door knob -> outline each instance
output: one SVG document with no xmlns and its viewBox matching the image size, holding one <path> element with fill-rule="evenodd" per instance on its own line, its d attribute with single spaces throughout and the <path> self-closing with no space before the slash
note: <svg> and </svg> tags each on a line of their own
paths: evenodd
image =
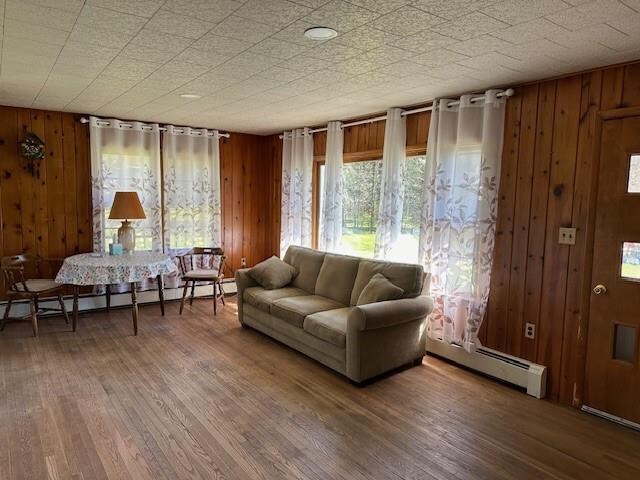
<svg viewBox="0 0 640 480">
<path fill-rule="evenodd" d="M 594 294 L 599 295 L 601 295 L 606 294 L 607 290 L 606 286 L 605 286 L 601 284 L 597 284 L 593 289 Z"/>
</svg>

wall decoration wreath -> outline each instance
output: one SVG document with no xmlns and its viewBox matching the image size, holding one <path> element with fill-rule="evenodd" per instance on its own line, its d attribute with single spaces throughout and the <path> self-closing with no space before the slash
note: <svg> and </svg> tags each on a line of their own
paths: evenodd
<svg viewBox="0 0 640 480">
<path fill-rule="evenodd" d="M 33 133 L 28 133 L 25 138 L 20 144 L 20 154 L 27 162 L 25 169 L 34 177 L 39 178 L 40 174 L 39 169 L 41 160 L 45 159 L 45 144 L 38 136 Z"/>
</svg>

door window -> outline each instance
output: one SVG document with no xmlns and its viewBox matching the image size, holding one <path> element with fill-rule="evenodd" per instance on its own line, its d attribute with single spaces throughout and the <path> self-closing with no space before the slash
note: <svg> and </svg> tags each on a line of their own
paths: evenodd
<svg viewBox="0 0 640 480">
<path fill-rule="evenodd" d="M 629 162 L 629 166 L 628 183 L 627 193 L 640 193 L 640 154 L 635 154 L 630 156 Z"/>
<path fill-rule="evenodd" d="M 636 352 L 636 344 L 637 332 L 635 327 L 629 325 L 615 324 L 614 327 L 614 340 L 613 359 L 624 361 L 634 364 Z"/>
<path fill-rule="evenodd" d="M 631 280 L 640 281 L 640 243 L 636 242 L 623 242 L 622 247 L 622 258 L 620 274 L 622 278 Z"/>
</svg>

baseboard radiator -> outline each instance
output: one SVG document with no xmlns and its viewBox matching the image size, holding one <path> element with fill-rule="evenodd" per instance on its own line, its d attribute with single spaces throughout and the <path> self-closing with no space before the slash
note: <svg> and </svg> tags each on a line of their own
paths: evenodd
<svg viewBox="0 0 640 480">
<path fill-rule="evenodd" d="M 79 296 L 78 308 L 80 312 L 98 310 L 106 308 L 106 299 L 104 295 L 95 295 L 89 294 Z M 137 292 L 137 304 L 154 303 L 160 302 L 157 289 L 143 291 Z M 123 293 L 112 293 L 111 298 L 111 307 L 125 307 L 131 305 L 131 296 L 129 292 Z M 25 301 L 13 302 L 10 314 L 13 317 L 29 314 L 29 304 Z M 165 301 L 178 300 L 182 298 L 183 288 L 164 288 L 164 295 Z M 212 285 L 200 285 L 195 287 L 195 297 L 201 297 L 212 296 Z M 233 294 L 237 292 L 236 282 L 232 280 L 223 282 L 223 287 L 226 294 Z M 40 301 L 41 306 L 45 307 L 58 308 L 57 299 Z M 65 296 L 65 305 L 70 314 L 72 309 L 73 303 L 72 296 Z M 7 302 L 3 301 L 0 305 L 0 316 L 4 315 Z M 41 317 L 46 319 L 47 314 L 41 315 Z M 187 299 L 191 295 L 189 290 Z"/>
<path fill-rule="evenodd" d="M 533 363 L 526 360 L 484 347 L 479 348 L 473 352 L 468 352 L 464 348 L 433 339 L 427 339 L 427 352 L 446 359 L 470 369 L 519 387 L 525 389 L 528 394 L 537 398 L 544 398 L 546 390 L 547 367 Z"/>
</svg>

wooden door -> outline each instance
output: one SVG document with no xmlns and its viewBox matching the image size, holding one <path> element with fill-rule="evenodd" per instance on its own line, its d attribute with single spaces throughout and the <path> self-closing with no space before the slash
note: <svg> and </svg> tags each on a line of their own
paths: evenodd
<svg viewBox="0 0 640 480">
<path fill-rule="evenodd" d="M 640 374 L 639 357 L 640 323 L 640 116 L 603 121 L 592 277 L 592 286 L 587 354 L 585 405 L 640 424 Z"/>
</svg>

